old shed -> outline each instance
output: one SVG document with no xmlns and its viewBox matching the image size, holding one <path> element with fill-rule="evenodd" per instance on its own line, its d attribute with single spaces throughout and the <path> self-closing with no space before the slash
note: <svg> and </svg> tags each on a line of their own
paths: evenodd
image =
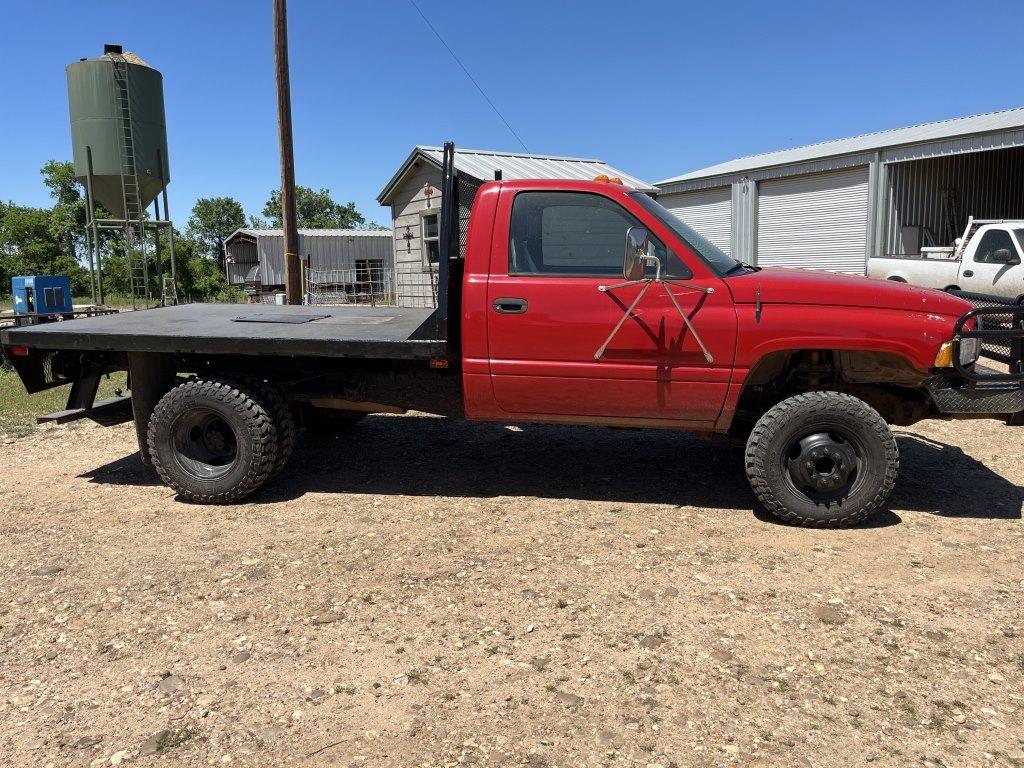
<svg viewBox="0 0 1024 768">
<path fill-rule="evenodd" d="M 305 293 L 329 290 L 333 293 L 359 294 L 368 291 L 376 297 L 383 298 L 393 294 L 394 276 L 394 251 L 390 230 L 312 229 L 299 229 L 299 256 L 307 260 Z M 254 270 L 260 286 L 260 292 L 267 293 L 284 289 L 283 229 L 238 229 L 226 241 L 226 271 L 229 284 L 238 285 L 244 284 Z"/>
</svg>

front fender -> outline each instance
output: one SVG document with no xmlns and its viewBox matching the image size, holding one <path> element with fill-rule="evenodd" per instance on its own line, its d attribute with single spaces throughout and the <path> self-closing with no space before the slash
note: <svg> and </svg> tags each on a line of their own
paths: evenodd
<svg viewBox="0 0 1024 768">
<path fill-rule="evenodd" d="M 898 355 L 922 371 L 930 369 L 941 344 L 951 339 L 957 318 L 922 312 L 859 307 L 833 307 L 809 305 L 768 305 L 763 306 L 758 318 L 753 306 L 737 306 L 740 330 L 736 358 L 737 371 L 749 371 L 761 358 L 780 351 L 822 349 L 882 352 Z"/>
</svg>

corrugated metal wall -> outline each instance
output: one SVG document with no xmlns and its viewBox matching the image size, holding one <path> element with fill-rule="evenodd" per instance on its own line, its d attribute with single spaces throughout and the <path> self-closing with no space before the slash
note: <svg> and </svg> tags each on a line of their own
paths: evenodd
<svg viewBox="0 0 1024 768">
<path fill-rule="evenodd" d="M 764 181 L 758 184 L 757 265 L 762 266 L 780 266 L 810 268 L 864 274 L 866 265 L 868 189 L 868 167 L 862 167 L 829 173 Z"/>
<path fill-rule="evenodd" d="M 394 250 L 392 232 L 383 230 L 381 234 L 339 235 L 331 234 L 315 235 L 299 234 L 299 257 L 309 256 L 311 268 L 321 270 L 353 268 L 356 260 L 372 259 L 381 260 L 386 268 L 392 268 L 394 263 Z M 263 286 L 284 285 L 283 235 L 258 235 L 258 248 Z"/>
<path fill-rule="evenodd" d="M 889 164 L 888 221 L 886 232 L 885 253 L 903 255 L 912 244 L 903 242 L 903 227 L 928 227 L 938 244 L 951 246 L 950 231 L 962 234 L 969 216 L 977 218 L 1024 218 L 1024 148 L 1014 148 Z M 953 191 L 959 203 L 959 217 L 953 222 L 947 214 L 947 193 Z"/>
<path fill-rule="evenodd" d="M 715 189 L 703 190 L 659 196 L 658 201 L 672 213 L 725 252 L 731 254 L 732 220 L 732 187 L 722 187 Z"/>
<path fill-rule="evenodd" d="M 252 242 L 237 241 L 227 246 L 227 278 L 230 285 L 238 285 L 243 283 L 247 274 L 258 261 L 257 248 L 256 243 Z"/>
</svg>

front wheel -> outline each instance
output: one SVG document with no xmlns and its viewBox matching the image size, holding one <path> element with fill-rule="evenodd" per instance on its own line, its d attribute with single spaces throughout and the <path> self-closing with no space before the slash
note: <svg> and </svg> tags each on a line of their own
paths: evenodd
<svg viewBox="0 0 1024 768">
<path fill-rule="evenodd" d="M 897 444 L 887 424 L 873 408 L 861 400 L 843 393 L 822 391 L 798 394 L 780 402 L 767 411 L 754 426 L 747 443 L 745 455 L 746 472 L 753 491 L 768 512 L 785 521 L 811 527 L 845 527 L 863 521 L 880 509 L 892 490 L 898 471 L 899 460 Z"/>
</svg>

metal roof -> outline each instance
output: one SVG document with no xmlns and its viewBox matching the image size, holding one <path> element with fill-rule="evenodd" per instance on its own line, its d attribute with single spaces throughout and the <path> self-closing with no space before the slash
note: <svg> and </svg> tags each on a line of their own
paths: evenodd
<svg viewBox="0 0 1024 768">
<path fill-rule="evenodd" d="M 300 236 L 311 237 L 392 237 L 392 230 L 388 229 L 373 230 L 369 229 L 309 229 L 301 228 L 297 230 Z M 283 237 L 283 229 L 277 228 L 256 229 L 252 228 L 242 228 L 235 230 L 224 242 L 229 242 L 239 235 L 247 235 L 255 238 L 262 237 Z"/>
<path fill-rule="evenodd" d="M 557 179 L 590 180 L 599 175 L 620 178 L 625 185 L 647 192 L 657 191 L 651 184 L 617 169 L 598 159 L 593 159 L 455 148 L 455 166 L 457 170 L 481 181 L 493 180 L 495 170 L 501 170 L 505 180 L 526 179 Z M 391 194 L 399 185 L 418 157 L 424 159 L 440 169 L 443 157 L 443 148 L 417 145 L 400 168 L 378 195 L 377 201 L 386 205 Z"/>
<path fill-rule="evenodd" d="M 853 137 L 827 141 L 795 148 L 748 156 L 704 168 L 657 182 L 658 186 L 697 179 L 731 174 L 831 157 L 879 150 L 890 147 L 944 140 L 962 136 L 1024 128 L 1024 107 L 971 116 L 951 119 L 902 128 L 871 133 Z"/>
</svg>

